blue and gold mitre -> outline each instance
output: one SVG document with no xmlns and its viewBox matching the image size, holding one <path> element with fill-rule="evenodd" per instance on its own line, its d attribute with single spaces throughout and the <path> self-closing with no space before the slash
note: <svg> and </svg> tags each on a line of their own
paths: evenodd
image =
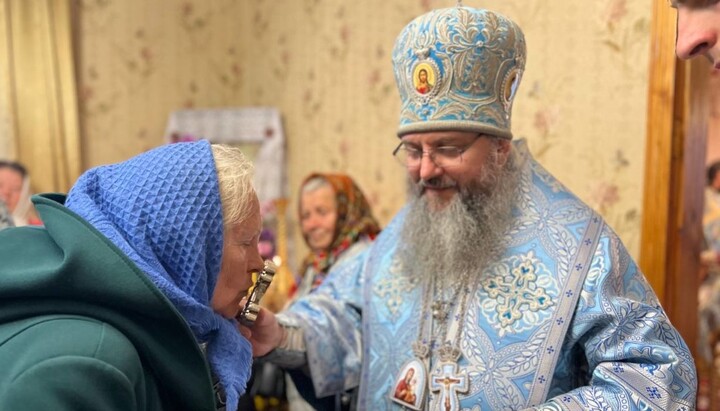
<svg viewBox="0 0 720 411">
<path fill-rule="evenodd" d="M 525 65 L 526 49 L 524 36 L 519 26 L 507 18 L 492 11 L 459 6 L 450 8 L 435 10 L 416 18 L 403 29 L 396 41 L 392 55 L 395 76 L 402 103 L 398 133 L 400 137 L 409 133 L 450 130 L 461 131 L 472 131 L 511 139 L 511 108 Z"/>
</svg>

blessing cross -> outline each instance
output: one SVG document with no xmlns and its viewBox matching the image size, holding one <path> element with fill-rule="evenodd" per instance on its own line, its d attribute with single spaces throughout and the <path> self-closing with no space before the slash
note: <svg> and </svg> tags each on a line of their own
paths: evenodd
<svg viewBox="0 0 720 411">
<path fill-rule="evenodd" d="M 468 379 L 467 375 L 463 374 L 457 372 L 457 364 L 450 362 L 442 362 L 439 366 L 437 372 L 432 376 L 431 383 L 431 390 L 434 392 L 439 392 L 440 398 L 436 403 L 435 410 L 440 411 L 456 411 L 460 409 L 460 405 L 458 393 L 466 393 L 469 388 Z"/>
</svg>

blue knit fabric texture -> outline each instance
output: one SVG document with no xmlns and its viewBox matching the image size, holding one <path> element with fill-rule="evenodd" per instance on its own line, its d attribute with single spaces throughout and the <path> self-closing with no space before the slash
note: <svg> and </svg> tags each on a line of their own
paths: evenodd
<svg viewBox="0 0 720 411">
<path fill-rule="evenodd" d="M 162 146 L 120 163 L 91 169 L 80 177 L 67 197 L 66 206 L 82 217 L 108 238 L 140 268 L 174 305 L 186 321 L 199 342 L 206 342 L 209 364 L 227 393 L 227 411 L 236 411 L 239 396 L 244 393 L 251 369 L 252 351 L 250 343 L 236 329 L 237 321 L 226 319 L 212 310 L 210 303 L 221 265 L 223 242 L 223 221 L 217 174 L 210 144 L 204 141 Z"/>
</svg>

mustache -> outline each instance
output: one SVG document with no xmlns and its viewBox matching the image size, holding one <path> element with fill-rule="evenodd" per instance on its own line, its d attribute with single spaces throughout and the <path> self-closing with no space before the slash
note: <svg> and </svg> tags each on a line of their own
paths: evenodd
<svg viewBox="0 0 720 411">
<path fill-rule="evenodd" d="M 423 191 L 427 188 L 436 189 L 440 189 L 453 188 L 458 187 L 458 183 L 453 179 L 444 175 L 439 177 L 435 177 L 428 179 L 422 179 L 417 182 L 416 185 L 419 191 Z"/>
</svg>

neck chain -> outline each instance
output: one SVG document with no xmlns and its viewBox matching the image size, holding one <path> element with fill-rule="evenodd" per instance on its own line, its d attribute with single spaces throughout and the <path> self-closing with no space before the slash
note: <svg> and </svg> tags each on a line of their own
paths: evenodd
<svg viewBox="0 0 720 411">
<path fill-rule="evenodd" d="M 414 357 L 402 366 L 390 393 L 391 400 L 410 410 L 418 411 L 425 410 L 429 400 L 428 391 L 436 392 L 438 404 L 443 404 L 445 410 L 456 411 L 460 410 L 458 394 L 467 392 L 469 387 L 469 378 L 467 374 L 458 371 L 457 363 L 461 355 L 460 342 L 462 331 L 462 322 L 465 317 L 471 292 L 469 272 L 463 272 L 456 287 L 452 287 L 452 292 L 446 293 L 439 290 L 439 282 L 436 275 L 424 284 L 422 313 L 418 327 L 418 338 L 412 345 Z M 438 360 L 432 373 L 429 373 L 431 356 L 434 351 L 438 353 Z M 450 297 L 447 301 L 432 302 L 436 294 Z M 409 377 L 413 375 L 417 378 Z"/>
<path fill-rule="evenodd" d="M 460 355 L 460 340 L 462 332 L 462 327 L 461 323 L 465 317 L 470 293 L 469 280 L 469 272 L 463 272 L 458 285 L 449 296 L 449 300 L 438 300 L 444 293 L 439 289 L 437 275 L 425 284 L 423 300 L 423 311 L 418 330 L 418 338 L 413 344 L 413 352 L 420 359 L 429 362 L 431 352 L 437 349 L 441 360 L 456 362 Z"/>
</svg>

